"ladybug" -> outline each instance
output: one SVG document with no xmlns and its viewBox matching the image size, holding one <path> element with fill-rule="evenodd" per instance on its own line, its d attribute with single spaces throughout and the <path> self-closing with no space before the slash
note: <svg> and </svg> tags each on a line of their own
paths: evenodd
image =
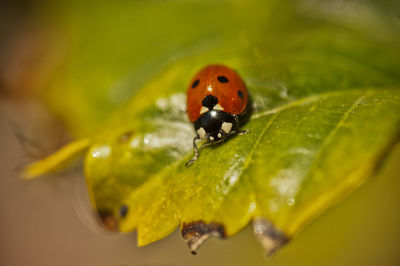
<svg viewBox="0 0 400 266">
<path fill-rule="evenodd" d="M 238 74 L 230 68 L 223 65 L 209 65 L 199 71 L 193 78 L 189 84 L 187 91 L 187 114 L 189 119 L 194 125 L 196 135 L 193 140 L 194 157 L 185 164 L 189 166 L 198 158 L 199 153 L 196 141 L 200 139 L 206 139 L 207 143 L 203 145 L 203 147 L 223 141 L 229 136 L 236 134 L 244 134 L 249 132 L 249 130 L 239 131 L 239 120 L 245 113 L 248 102 L 248 93 L 245 84 Z"/>
</svg>

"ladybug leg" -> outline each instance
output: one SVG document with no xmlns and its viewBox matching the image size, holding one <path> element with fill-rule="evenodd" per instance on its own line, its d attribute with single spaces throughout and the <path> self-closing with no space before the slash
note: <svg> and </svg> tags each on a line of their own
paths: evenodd
<svg viewBox="0 0 400 266">
<path fill-rule="evenodd" d="M 238 131 L 237 134 L 239 135 L 243 135 L 247 134 L 251 132 L 250 129 L 245 129 L 247 130 Z"/>
<path fill-rule="evenodd" d="M 196 140 L 199 140 L 200 138 L 199 134 L 198 136 L 197 134 L 193 140 L 193 143 L 194 157 L 185 164 L 186 167 L 188 167 L 193 164 L 194 161 L 196 161 L 199 155 L 199 150 L 196 143 Z"/>
<path fill-rule="evenodd" d="M 227 136 L 236 135 L 245 135 L 251 132 L 249 129 L 245 129 L 247 130 L 237 131 L 231 131 L 231 132 L 227 134 Z"/>
<path fill-rule="evenodd" d="M 202 149 L 209 146 L 216 144 L 218 142 L 208 142 L 204 144 L 199 148 Z"/>
</svg>

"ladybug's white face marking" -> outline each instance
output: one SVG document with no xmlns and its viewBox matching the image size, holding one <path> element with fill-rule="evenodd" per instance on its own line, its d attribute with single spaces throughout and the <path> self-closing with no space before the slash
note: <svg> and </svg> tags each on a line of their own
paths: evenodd
<svg viewBox="0 0 400 266">
<path fill-rule="evenodd" d="M 223 122 L 222 126 L 221 127 L 224 132 L 229 133 L 231 130 L 233 125 L 231 124 L 233 123 Z"/>
<path fill-rule="evenodd" d="M 222 136 L 222 134 L 220 133 L 218 133 L 218 138 L 221 138 Z"/>
<path fill-rule="evenodd" d="M 212 141 L 215 139 L 213 138 L 215 137 L 211 136 L 208 138 Z"/>
<path fill-rule="evenodd" d="M 198 135 L 202 138 L 205 138 L 206 136 L 206 132 L 203 127 L 199 128 L 197 131 Z"/>
<path fill-rule="evenodd" d="M 200 111 L 200 115 L 201 114 L 205 113 L 210 110 L 206 107 L 204 106 L 203 105 Z"/>
<path fill-rule="evenodd" d="M 225 109 L 219 104 L 215 105 L 213 108 L 214 110 L 218 110 L 222 111 Z"/>
</svg>

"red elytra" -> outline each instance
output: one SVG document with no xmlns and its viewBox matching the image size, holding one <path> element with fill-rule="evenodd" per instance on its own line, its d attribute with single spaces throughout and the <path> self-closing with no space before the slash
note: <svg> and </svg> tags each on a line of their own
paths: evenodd
<svg viewBox="0 0 400 266">
<path fill-rule="evenodd" d="M 218 99 L 218 102 L 220 110 L 231 114 L 240 115 L 246 109 L 248 98 L 248 93 L 244 82 L 236 72 L 230 68 L 223 65 L 210 65 L 200 70 L 193 78 L 189 84 L 187 91 L 187 113 L 190 121 L 194 122 L 201 116 L 202 100 L 209 95 L 211 95 Z"/>
</svg>

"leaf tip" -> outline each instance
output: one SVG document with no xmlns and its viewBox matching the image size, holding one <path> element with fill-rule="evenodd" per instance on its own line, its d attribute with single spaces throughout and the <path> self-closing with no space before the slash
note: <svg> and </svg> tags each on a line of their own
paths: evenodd
<svg viewBox="0 0 400 266">
<path fill-rule="evenodd" d="M 262 218 L 257 218 L 253 220 L 253 227 L 254 233 L 262 246 L 266 252 L 266 255 L 269 256 L 273 255 L 277 250 L 287 243 L 288 243 L 289 239 L 285 234 L 285 233 L 276 228 L 268 219 Z"/>
<path fill-rule="evenodd" d="M 21 179 L 30 180 L 28 179 L 33 179 L 38 176 L 40 175 L 35 172 L 35 168 L 34 165 L 27 165 L 29 166 L 25 166 L 22 170 L 19 170 L 19 174 Z"/>
<path fill-rule="evenodd" d="M 182 237 L 184 238 L 188 245 L 193 255 L 197 255 L 196 250 L 207 240 L 212 237 L 219 238 L 224 238 L 226 235 L 225 230 L 223 225 L 216 223 L 209 223 L 207 224 L 203 221 L 196 221 L 187 224 L 183 224 L 181 229 L 182 233 Z"/>
<path fill-rule="evenodd" d="M 91 143 L 91 139 L 81 139 L 72 142 L 64 146 L 52 154 L 42 159 L 32 163 L 28 165 L 23 168 L 20 174 L 23 179 L 31 179 L 47 174 L 56 172 L 64 168 L 73 162 L 73 160 L 80 156 L 90 147 Z"/>
</svg>

